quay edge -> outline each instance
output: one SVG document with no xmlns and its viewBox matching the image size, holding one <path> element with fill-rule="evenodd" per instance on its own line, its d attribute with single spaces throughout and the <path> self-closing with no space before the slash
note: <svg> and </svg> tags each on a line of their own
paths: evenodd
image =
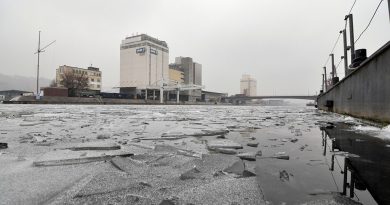
<svg viewBox="0 0 390 205">
<path fill-rule="evenodd" d="M 383 46 L 368 58 L 357 68 L 343 79 L 323 93 L 317 97 L 317 103 L 318 109 L 343 114 L 387 124 L 390 124 L 390 41 Z"/>
</svg>

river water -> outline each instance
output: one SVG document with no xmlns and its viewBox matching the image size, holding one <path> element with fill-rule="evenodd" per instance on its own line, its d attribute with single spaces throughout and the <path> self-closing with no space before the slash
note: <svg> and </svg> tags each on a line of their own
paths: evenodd
<svg viewBox="0 0 390 205">
<path fill-rule="evenodd" d="M 229 131 L 225 138 L 243 145 L 243 149 L 238 150 L 239 153 L 262 153 L 256 157 L 256 161 L 245 161 L 249 169 L 256 173 L 256 178 L 265 200 L 273 204 L 299 204 L 315 200 L 327 199 L 337 193 L 341 194 L 351 199 L 341 203 L 350 204 L 357 202 L 364 204 L 390 204 L 390 143 L 386 129 L 375 128 L 350 117 L 319 111 L 313 107 L 305 107 L 305 102 L 297 101 L 284 106 L 180 106 L 118 105 L 0 105 L 0 142 L 6 142 L 13 148 L 8 154 L 6 150 L 1 150 L 0 158 L 6 154 L 33 158 L 52 146 L 76 142 L 93 141 L 98 139 L 107 138 L 125 146 L 135 142 L 142 146 L 152 146 L 158 144 L 165 144 L 200 153 L 210 153 L 206 146 L 208 141 L 219 139 L 219 135 L 209 134 Z M 248 143 L 255 144 L 259 146 L 248 146 Z M 6 189 L 0 185 L 0 189 Z"/>
</svg>

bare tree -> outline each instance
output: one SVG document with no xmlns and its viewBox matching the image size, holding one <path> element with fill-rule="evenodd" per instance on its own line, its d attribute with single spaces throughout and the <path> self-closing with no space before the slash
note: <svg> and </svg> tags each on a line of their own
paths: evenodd
<svg viewBox="0 0 390 205">
<path fill-rule="evenodd" d="M 55 79 L 53 79 L 50 83 L 49 87 L 57 87 L 57 84 Z"/>
<path fill-rule="evenodd" d="M 87 89 L 88 87 L 88 76 L 84 73 L 86 72 L 76 73 L 72 71 L 67 71 L 62 74 L 61 75 L 61 79 L 60 84 L 65 87 L 68 88 L 68 92 L 69 96 L 73 97 L 81 94 L 80 93 L 80 92 Z"/>
</svg>

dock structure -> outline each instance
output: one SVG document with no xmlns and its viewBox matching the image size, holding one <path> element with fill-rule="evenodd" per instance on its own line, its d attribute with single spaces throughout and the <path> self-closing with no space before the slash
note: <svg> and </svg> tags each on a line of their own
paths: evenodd
<svg viewBox="0 0 390 205">
<path fill-rule="evenodd" d="M 330 87 L 324 92 L 319 95 L 317 99 L 317 104 L 319 109 L 357 117 L 385 123 L 390 123 L 390 41 L 365 60 L 344 78 Z"/>
</svg>

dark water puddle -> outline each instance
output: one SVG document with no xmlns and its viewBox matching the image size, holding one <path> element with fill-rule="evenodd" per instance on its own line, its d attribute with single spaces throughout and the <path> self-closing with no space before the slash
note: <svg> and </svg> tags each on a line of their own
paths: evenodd
<svg viewBox="0 0 390 205">
<path fill-rule="evenodd" d="M 390 204 L 390 147 L 385 146 L 390 142 L 353 131 L 345 124 L 340 123 L 320 130 L 315 130 L 301 137 L 297 143 L 286 143 L 278 147 L 273 147 L 265 145 L 263 153 L 270 154 L 277 151 L 286 151 L 290 156 L 290 160 L 283 160 L 270 158 L 258 159 L 256 163 L 256 167 L 257 179 L 265 195 L 265 199 L 273 204 L 299 204 L 314 200 L 329 199 L 334 199 L 335 195 L 341 195 L 351 199 L 340 204 L 354 204 L 351 200 L 364 204 Z M 273 140 L 265 140 L 261 143 L 276 144 Z M 305 149 L 299 150 L 304 145 Z"/>
</svg>

